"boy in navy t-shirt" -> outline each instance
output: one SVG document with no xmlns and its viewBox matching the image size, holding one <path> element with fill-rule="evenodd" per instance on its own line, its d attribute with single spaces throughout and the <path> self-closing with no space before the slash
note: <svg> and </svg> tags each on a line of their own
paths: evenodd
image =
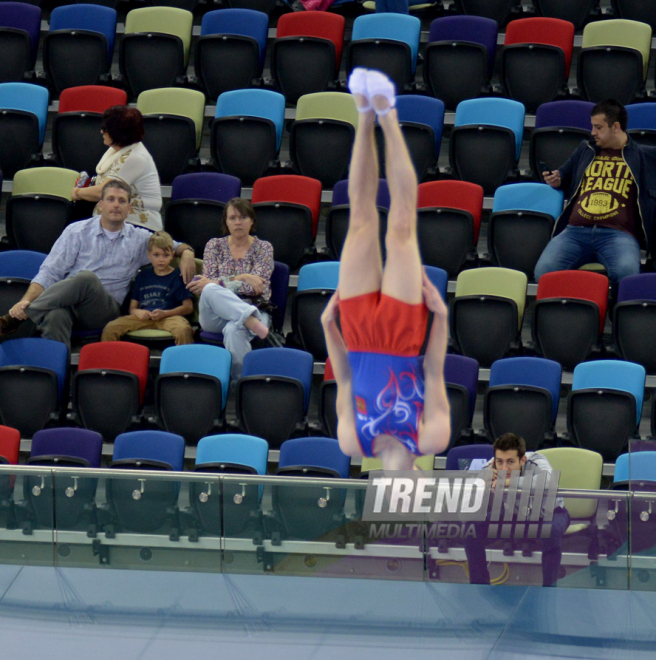
<svg viewBox="0 0 656 660">
<path fill-rule="evenodd" d="M 176 345 L 193 343 L 193 330 L 185 317 L 193 312 L 192 293 L 186 289 L 179 269 L 170 267 L 170 263 L 174 255 L 174 245 L 171 236 L 162 230 L 153 234 L 148 241 L 148 256 L 152 266 L 141 270 L 135 279 L 130 306 L 130 314 L 119 318 L 107 324 L 102 333 L 101 341 L 117 341 L 125 334 L 133 330 L 148 329 L 166 330 L 174 336 Z"/>
</svg>

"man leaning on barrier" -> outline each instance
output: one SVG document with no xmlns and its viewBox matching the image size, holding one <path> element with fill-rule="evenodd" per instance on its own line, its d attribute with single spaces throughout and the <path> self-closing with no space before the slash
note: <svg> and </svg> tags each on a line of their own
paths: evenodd
<svg viewBox="0 0 656 660">
<path fill-rule="evenodd" d="M 536 473 L 541 471 L 551 473 L 553 470 L 547 458 L 538 452 L 527 452 L 524 438 L 512 433 L 507 433 L 497 438 L 493 445 L 494 457 L 481 469 L 492 469 L 494 473 L 492 484 L 492 489 L 496 486 L 497 474 L 501 471 L 507 471 L 506 487 L 510 484 L 510 472 L 520 471 L 520 489 L 522 478 L 532 472 Z M 557 496 L 551 524 L 550 537 L 542 539 L 542 562 L 543 586 L 552 586 L 557 582 L 561 561 L 563 536 L 570 523 L 570 517 L 561 498 Z M 469 578 L 471 584 L 491 584 L 485 549 L 488 538 L 489 521 L 481 523 L 474 523 L 477 536 L 464 539 L 464 546 L 469 566 Z M 520 498 L 516 498 L 513 522 L 516 522 Z"/>
</svg>

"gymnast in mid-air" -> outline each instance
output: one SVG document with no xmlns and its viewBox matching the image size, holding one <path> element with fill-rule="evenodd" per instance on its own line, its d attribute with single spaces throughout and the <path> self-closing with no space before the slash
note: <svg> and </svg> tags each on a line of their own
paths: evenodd
<svg viewBox="0 0 656 660">
<path fill-rule="evenodd" d="M 322 321 L 329 355 L 337 384 L 338 439 L 343 452 L 350 456 L 376 456 L 387 470 L 412 470 L 416 456 L 443 452 L 448 446 L 450 435 L 450 413 L 443 373 L 447 341 L 447 309 L 442 297 L 423 270 L 417 236 L 417 177 L 397 119 L 394 84 L 381 72 L 359 68 L 350 75 L 349 83 L 359 114 L 349 176 L 350 221 L 341 257 L 338 289 L 323 312 Z M 379 177 L 374 132 L 376 116 L 384 134 L 386 171 L 391 201 L 385 240 L 386 264 L 382 265 L 376 200 Z M 429 310 L 434 315 L 424 357 L 420 355 L 426 336 Z"/>
</svg>

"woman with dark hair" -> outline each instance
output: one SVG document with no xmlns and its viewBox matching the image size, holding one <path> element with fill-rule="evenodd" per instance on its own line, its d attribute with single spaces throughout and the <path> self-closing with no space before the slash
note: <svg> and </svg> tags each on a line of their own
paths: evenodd
<svg viewBox="0 0 656 660">
<path fill-rule="evenodd" d="M 100 200 L 102 187 L 110 179 L 119 179 L 128 184 L 132 189 L 131 201 L 132 207 L 127 221 L 154 231 L 163 229 L 160 213 L 162 202 L 159 176 L 154 161 L 142 142 L 144 134 L 143 117 L 138 109 L 125 106 L 112 106 L 103 113 L 101 132 L 104 143 L 108 148 L 95 169 L 97 174 L 94 185 L 84 188 L 74 188 L 71 194 L 72 201 L 83 201 L 96 203 Z M 94 208 L 94 216 L 98 212 Z"/>
<path fill-rule="evenodd" d="M 215 333 L 223 333 L 224 345 L 232 354 L 232 378 L 237 379 L 241 374 L 244 357 L 251 349 L 250 341 L 257 336 L 269 346 L 281 346 L 280 339 L 269 329 L 270 317 L 271 277 L 274 265 L 272 245 L 255 237 L 255 212 L 249 201 L 241 198 L 232 198 L 225 207 L 222 220 L 224 236 L 210 240 L 205 247 L 203 261 L 203 275 L 196 278 L 186 288 L 200 296 L 199 321 L 204 331 Z"/>
</svg>

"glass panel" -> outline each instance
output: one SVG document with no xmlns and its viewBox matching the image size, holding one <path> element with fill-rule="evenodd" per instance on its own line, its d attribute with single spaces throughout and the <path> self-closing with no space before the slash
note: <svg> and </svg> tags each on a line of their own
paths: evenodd
<svg viewBox="0 0 656 660">
<path fill-rule="evenodd" d="M 361 521 L 367 480 L 350 480 L 304 477 L 270 477 L 266 478 L 226 476 L 223 483 L 226 527 L 225 550 L 225 571 L 231 573 L 271 573 L 282 575 L 418 580 L 424 580 L 422 540 L 419 536 L 397 537 L 394 522 L 388 531 L 385 526 Z M 256 504 L 253 499 L 244 513 L 242 509 L 246 500 L 240 500 L 240 496 L 249 485 L 255 486 L 261 498 Z M 234 518 L 243 521 L 247 518 L 253 522 L 247 530 L 234 523 L 232 533 L 226 522 Z"/>
<path fill-rule="evenodd" d="M 53 481 L 50 469 L 40 468 L 24 468 L 12 466 L 1 466 L 0 471 L 0 564 L 11 564 L 49 566 L 53 566 L 54 537 L 53 530 Z"/>
<path fill-rule="evenodd" d="M 102 566 L 148 570 L 187 570 L 213 572 L 222 572 L 220 527 L 209 527 L 199 534 L 198 504 L 202 503 L 220 516 L 220 483 L 218 475 L 127 470 L 109 470 L 93 471 L 97 476 L 89 476 L 89 469 L 58 470 L 55 489 L 56 539 L 57 546 L 56 561 L 59 566 Z"/>
<path fill-rule="evenodd" d="M 632 482 L 632 490 L 635 489 L 629 501 L 629 512 L 627 516 L 630 533 L 629 539 L 630 555 L 630 586 L 632 590 L 649 591 L 656 591 L 656 483 L 647 483 Z M 633 461 L 637 456 L 633 454 Z"/>
</svg>

